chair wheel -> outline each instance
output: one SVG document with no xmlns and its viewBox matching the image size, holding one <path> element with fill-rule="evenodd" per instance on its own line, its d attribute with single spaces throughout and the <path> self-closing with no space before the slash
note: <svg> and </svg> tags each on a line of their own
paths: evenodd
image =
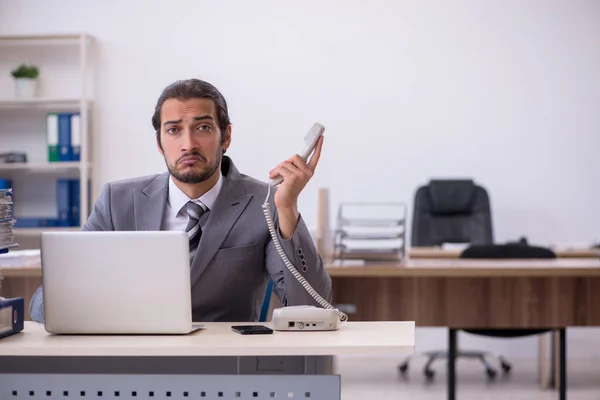
<svg viewBox="0 0 600 400">
<path fill-rule="evenodd" d="M 493 369 L 489 368 L 487 368 L 486 371 L 486 373 L 489 379 L 494 379 L 496 377 L 497 373 L 497 371 Z"/>
<path fill-rule="evenodd" d="M 435 371 L 434 371 L 430 369 L 425 369 L 423 372 L 427 380 L 429 381 L 433 380 L 433 379 L 435 375 Z"/>
<path fill-rule="evenodd" d="M 401 363 L 398 368 L 400 373 L 405 374 L 407 372 L 408 368 L 408 363 Z"/>
<path fill-rule="evenodd" d="M 501 361 L 501 366 L 504 372 L 506 373 L 510 372 L 512 365 L 508 363 L 503 361 L 502 363 Z"/>
</svg>

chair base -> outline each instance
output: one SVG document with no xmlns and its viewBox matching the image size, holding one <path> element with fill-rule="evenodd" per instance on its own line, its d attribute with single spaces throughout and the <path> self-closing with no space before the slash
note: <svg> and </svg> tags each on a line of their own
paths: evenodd
<svg viewBox="0 0 600 400">
<path fill-rule="evenodd" d="M 504 374 L 506 374 L 510 372 L 512 366 L 503 356 L 484 351 L 463 351 L 459 350 L 457 354 L 457 358 L 480 359 L 484 366 L 488 379 L 493 380 L 497 375 L 497 369 L 492 366 L 487 359 L 491 358 L 497 360 Z M 423 369 L 423 373 L 427 381 L 431 381 L 435 376 L 435 372 L 431 367 L 434 361 L 438 359 L 448 359 L 448 352 L 444 350 L 435 351 L 420 353 L 429 358 Z M 408 371 L 409 363 L 413 357 L 409 355 L 398 367 L 399 371 L 403 376 Z"/>
</svg>

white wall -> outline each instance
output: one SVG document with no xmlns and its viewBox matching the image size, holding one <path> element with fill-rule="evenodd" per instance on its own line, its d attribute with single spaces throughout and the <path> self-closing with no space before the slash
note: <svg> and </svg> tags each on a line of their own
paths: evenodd
<svg viewBox="0 0 600 400">
<path fill-rule="evenodd" d="M 161 88 L 175 80 L 196 76 L 214 83 L 227 97 L 234 126 L 231 155 L 241 170 L 263 180 L 272 166 L 301 148 L 304 133 L 315 120 L 327 125 L 325 148 L 318 172 L 301 197 L 301 210 L 309 225 L 315 225 L 318 187 L 329 186 L 334 208 L 341 201 L 410 201 L 417 186 L 432 177 L 473 177 L 491 192 L 496 238 L 501 241 L 525 235 L 536 243 L 587 242 L 600 239 L 600 171 L 597 154 L 600 150 L 600 3 L 591 0 L 533 1 L 340 1 L 114 1 L 0 1 L 0 34 L 89 33 L 97 39 L 99 47 L 98 133 L 96 155 L 100 168 L 98 186 L 109 180 L 164 171 L 164 165 L 155 147 L 150 118 Z M 535 352 L 532 342 L 494 342 L 500 351 L 518 356 Z M 421 346 L 434 348 L 445 342 L 442 330 L 423 330 Z M 571 348 L 571 354 L 589 355 L 588 335 L 582 334 L 583 345 Z"/>
</svg>

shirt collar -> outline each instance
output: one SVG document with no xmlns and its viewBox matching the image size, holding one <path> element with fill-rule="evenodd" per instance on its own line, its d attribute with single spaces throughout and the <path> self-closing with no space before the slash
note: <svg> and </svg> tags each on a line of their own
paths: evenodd
<svg viewBox="0 0 600 400">
<path fill-rule="evenodd" d="M 214 206 L 223 185 L 223 175 L 219 172 L 219 179 L 215 185 L 203 195 L 196 199 L 192 199 L 179 189 L 173 180 L 173 176 L 170 176 L 169 183 L 169 188 L 168 199 L 173 217 L 176 217 L 189 201 L 200 202 L 206 206 L 208 210 L 211 210 Z"/>
</svg>

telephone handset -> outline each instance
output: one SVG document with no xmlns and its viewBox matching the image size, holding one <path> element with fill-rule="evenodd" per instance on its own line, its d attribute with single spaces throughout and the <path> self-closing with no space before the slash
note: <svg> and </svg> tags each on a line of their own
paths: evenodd
<svg viewBox="0 0 600 400">
<path fill-rule="evenodd" d="M 303 151 L 299 154 L 304 161 L 307 161 L 309 156 L 314 152 L 318 140 L 322 135 L 324 133 L 325 127 L 319 123 L 315 123 L 304 138 L 305 143 L 305 147 Z M 270 179 L 270 185 L 275 186 L 279 184 L 283 181 L 283 177 L 277 176 L 276 178 Z"/>
<path fill-rule="evenodd" d="M 291 261 L 290 261 L 282 247 L 278 237 L 275 225 L 271 215 L 269 200 L 271 190 L 271 186 L 275 186 L 279 184 L 283 181 L 283 177 L 279 176 L 273 179 L 270 179 L 268 189 L 267 196 L 262 206 L 263 210 L 271 237 L 276 247 L 278 253 L 291 273 L 315 300 L 324 308 L 336 311 L 341 322 L 345 322 L 348 318 L 346 314 L 336 309 L 317 293 L 307 280 L 301 275 Z M 305 147 L 300 156 L 306 161 L 313 152 L 316 146 L 318 140 L 324 132 L 325 127 L 319 123 L 315 123 L 304 138 L 305 143 Z"/>
</svg>

